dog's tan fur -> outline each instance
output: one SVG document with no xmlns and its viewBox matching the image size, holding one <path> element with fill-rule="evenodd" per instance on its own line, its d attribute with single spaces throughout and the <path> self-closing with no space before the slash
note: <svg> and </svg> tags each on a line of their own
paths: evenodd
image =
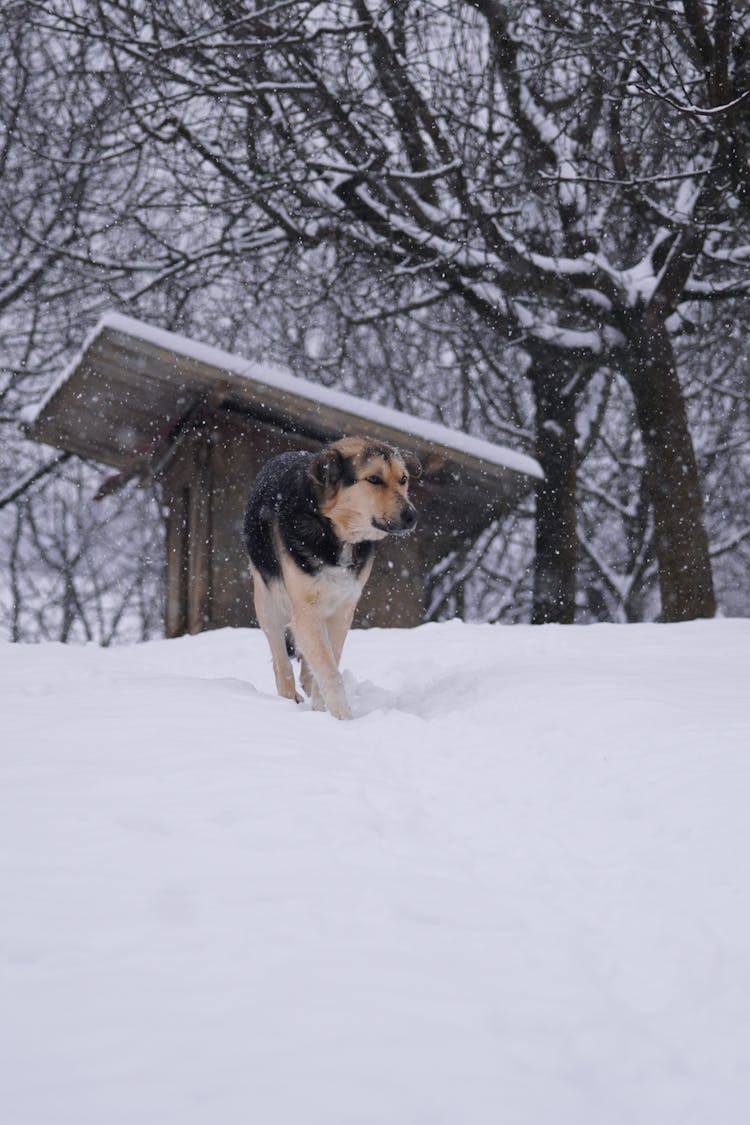
<svg viewBox="0 0 750 1125">
<path fill-rule="evenodd" d="M 266 582 L 251 562 L 256 613 L 271 648 L 277 690 L 281 696 L 301 702 L 285 641 L 285 629 L 290 626 L 301 662 L 301 685 L 316 709 L 326 709 L 338 719 L 352 718 L 339 667 L 343 647 L 360 597 L 372 570 L 372 556 L 357 574 L 345 565 L 354 545 L 381 540 L 397 528 L 398 521 L 406 508 L 414 510 L 408 499 L 409 469 L 416 476 L 421 469 L 415 457 L 388 449 L 388 457 L 377 454 L 378 443 L 358 438 L 345 438 L 324 450 L 316 459 L 314 468 L 319 510 L 332 527 L 342 546 L 340 566 L 326 566 L 313 575 L 300 569 L 282 543 L 277 528 L 274 543 L 281 570 L 281 581 Z M 340 463 L 338 458 L 345 458 L 356 479 L 343 485 L 326 466 Z"/>
</svg>

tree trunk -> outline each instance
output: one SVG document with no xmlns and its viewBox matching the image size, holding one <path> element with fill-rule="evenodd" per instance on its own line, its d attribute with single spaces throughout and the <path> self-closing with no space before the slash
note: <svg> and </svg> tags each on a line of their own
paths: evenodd
<svg viewBox="0 0 750 1125">
<path fill-rule="evenodd" d="M 702 492 L 694 450 L 689 430 L 683 392 L 677 373 L 671 340 L 663 318 L 652 309 L 630 328 L 629 337 L 629 379 L 645 454 L 646 481 L 653 510 L 655 546 L 658 559 L 663 621 L 673 622 L 713 616 L 716 611 L 707 535 L 704 524 Z"/>
<path fill-rule="evenodd" d="M 577 462 L 574 395 L 564 393 L 559 381 L 541 369 L 532 373 L 536 407 L 536 456 L 545 474 L 537 486 L 536 503 L 536 542 L 533 589 L 532 625 L 553 622 L 566 624 L 573 623 L 575 612 L 577 546 L 576 531 L 576 472 Z"/>
</svg>

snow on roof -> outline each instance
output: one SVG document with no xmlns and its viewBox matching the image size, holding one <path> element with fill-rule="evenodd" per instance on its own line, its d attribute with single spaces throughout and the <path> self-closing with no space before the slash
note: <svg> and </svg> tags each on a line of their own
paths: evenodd
<svg viewBox="0 0 750 1125">
<path fill-rule="evenodd" d="M 111 312 L 104 315 L 85 339 L 82 346 L 40 402 L 24 411 L 23 420 L 27 426 L 35 422 L 60 389 L 80 366 L 89 347 L 103 331 L 109 329 L 151 344 L 159 348 L 191 359 L 222 371 L 243 377 L 315 403 L 346 412 L 426 441 L 535 478 L 542 478 L 543 474 L 539 464 L 533 458 L 508 448 L 414 416 L 293 375 L 281 366 L 251 361 L 226 351 L 117 313 Z"/>
</svg>

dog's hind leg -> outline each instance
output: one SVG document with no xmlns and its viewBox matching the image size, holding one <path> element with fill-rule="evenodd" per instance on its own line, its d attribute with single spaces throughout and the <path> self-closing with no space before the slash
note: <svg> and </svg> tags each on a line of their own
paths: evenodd
<svg viewBox="0 0 750 1125">
<path fill-rule="evenodd" d="M 298 703 L 302 702 L 302 697 L 297 693 L 293 668 L 287 652 L 283 628 L 269 629 L 262 625 L 271 650 L 275 678 L 278 694 L 283 697 L 293 700 Z"/>
<path fill-rule="evenodd" d="M 315 688 L 315 680 L 311 669 L 305 657 L 300 652 L 299 656 L 300 662 L 300 681 L 303 690 L 308 697 L 312 696 Z"/>
<path fill-rule="evenodd" d="M 296 689 L 294 674 L 288 650 L 286 632 L 288 614 L 283 612 L 283 608 L 279 603 L 279 599 L 254 570 L 254 601 L 257 619 L 265 635 L 271 651 L 274 673 L 278 694 L 283 697 L 299 702 L 303 701 Z"/>
<path fill-rule="evenodd" d="M 309 664 L 301 651 L 298 650 L 295 644 L 291 628 L 287 627 L 285 634 L 287 652 L 292 661 L 296 656 L 300 665 L 300 683 L 303 691 L 308 698 L 312 697 L 316 689 L 314 677 Z"/>
<path fill-rule="evenodd" d="M 324 711 L 327 709 L 321 692 L 314 674 L 309 663 L 303 654 L 299 652 L 300 668 L 300 682 L 303 690 L 306 696 L 311 699 L 314 711 Z"/>
</svg>

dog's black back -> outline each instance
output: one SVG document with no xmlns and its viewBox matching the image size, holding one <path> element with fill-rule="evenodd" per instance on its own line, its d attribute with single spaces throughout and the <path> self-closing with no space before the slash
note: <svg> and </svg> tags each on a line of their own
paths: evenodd
<svg viewBox="0 0 750 1125">
<path fill-rule="evenodd" d="M 281 543 L 297 566 L 308 574 L 318 574 L 323 567 L 340 565 L 343 545 L 336 535 L 330 522 L 320 513 L 315 484 L 307 472 L 315 454 L 301 451 L 284 453 L 270 460 L 260 471 L 252 487 L 244 520 L 244 536 L 250 559 L 266 583 L 282 577 L 273 528 L 277 527 Z M 372 542 L 361 542 L 352 547 L 349 566 L 358 574 L 372 554 Z"/>
</svg>

